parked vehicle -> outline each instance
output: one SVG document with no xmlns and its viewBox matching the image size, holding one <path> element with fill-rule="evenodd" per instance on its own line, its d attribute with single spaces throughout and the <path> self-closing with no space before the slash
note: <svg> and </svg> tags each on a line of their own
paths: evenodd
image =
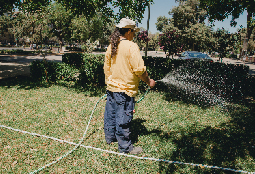
<svg viewBox="0 0 255 174">
<path fill-rule="evenodd" d="M 206 54 L 200 52 L 194 51 L 187 51 L 183 52 L 179 58 L 179 59 L 188 60 L 193 60 L 208 61 L 213 62 L 213 59 Z"/>
</svg>

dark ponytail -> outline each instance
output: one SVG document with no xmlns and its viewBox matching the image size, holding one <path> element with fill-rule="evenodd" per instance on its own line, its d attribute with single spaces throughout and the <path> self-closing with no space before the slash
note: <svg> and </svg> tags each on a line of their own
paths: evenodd
<svg viewBox="0 0 255 174">
<path fill-rule="evenodd" d="M 111 42 L 111 57 L 114 57 L 117 53 L 118 44 L 120 43 L 120 36 L 124 36 L 125 34 L 129 29 L 130 28 L 118 28 L 116 27 L 114 31 L 111 35 L 110 37 L 111 39 L 110 44 Z"/>
<path fill-rule="evenodd" d="M 116 27 L 114 31 L 111 35 L 110 37 L 111 39 L 110 44 L 111 42 L 111 57 L 114 57 L 117 53 L 117 48 L 120 41 L 120 38 L 119 38 L 121 35 L 118 28 Z"/>
</svg>

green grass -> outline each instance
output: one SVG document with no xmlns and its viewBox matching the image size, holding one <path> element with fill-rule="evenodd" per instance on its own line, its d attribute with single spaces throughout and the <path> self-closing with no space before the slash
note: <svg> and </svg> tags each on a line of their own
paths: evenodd
<svg viewBox="0 0 255 174">
<path fill-rule="evenodd" d="M 212 165 L 229 168 L 243 170 L 251 172 L 255 170 L 255 165 L 254 161 L 255 155 L 254 105 L 236 105 L 228 108 L 228 112 L 216 106 L 204 108 L 188 103 L 172 99 L 171 95 L 155 91 L 151 91 L 137 106 L 137 110 L 134 115 L 131 138 L 135 146 L 141 146 L 145 152 L 137 156 L 144 156 L 191 163 Z M 72 88 L 68 85 L 64 86 L 41 84 L 32 84 L 27 80 L 13 79 L 9 81 L 0 80 L 0 124 L 23 130 L 78 143 L 84 132 L 92 110 L 97 101 L 104 94 L 101 92 L 96 93 L 86 92 L 81 92 Z M 129 158 L 81 147 L 58 163 L 39 173 L 232 173 L 227 171 L 182 165 Z M 21 133 L 1 128 L 0 133 L 0 173 L 26 173 L 31 172 L 55 160 L 73 148 L 74 146 L 44 138 Z M 105 100 L 102 100 L 97 107 L 90 125 L 86 138 L 82 144 L 118 152 L 117 144 L 107 145 L 104 139 L 103 119 Z M 136 97 L 137 101 L 141 95 Z"/>
</svg>

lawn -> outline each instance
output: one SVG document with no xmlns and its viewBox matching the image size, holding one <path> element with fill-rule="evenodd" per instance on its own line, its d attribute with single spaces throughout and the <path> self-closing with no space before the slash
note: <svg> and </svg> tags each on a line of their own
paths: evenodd
<svg viewBox="0 0 255 174">
<path fill-rule="evenodd" d="M 132 124 L 132 140 L 135 146 L 141 146 L 144 152 L 138 157 L 150 157 L 182 162 L 222 167 L 253 172 L 255 171 L 255 132 L 254 103 L 230 105 L 226 110 L 217 106 L 203 107 L 180 101 L 163 92 L 151 90 L 138 105 Z M 104 93 L 100 92 L 93 95 L 89 92 L 82 92 L 67 85 L 60 85 L 32 84 L 27 80 L 12 79 L 0 81 L 0 124 L 14 128 L 77 143 L 82 137 L 88 122 L 91 113 L 96 103 Z M 207 168 L 202 166 L 198 167 L 189 165 L 173 164 L 148 160 L 144 160 L 112 154 L 82 147 L 78 149 L 57 163 L 39 173 L 234 173 L 224 170 Z M 0 128 L 0 173 L 26 173 L 31 172 L 55 160 L 71 150 L 74 146 L 66 143 L 61 143 L 54 140 L 14 131 L 4 128 Z M 109 145 L 104 141 L 103 120 L 105 98 L 98 105 L 95 111 L 85 138 L 82 145 L 95 147 L 118 152 L 118 144 Z M 138 95 L 137 100 L 143 95 Z"/>
</svg>

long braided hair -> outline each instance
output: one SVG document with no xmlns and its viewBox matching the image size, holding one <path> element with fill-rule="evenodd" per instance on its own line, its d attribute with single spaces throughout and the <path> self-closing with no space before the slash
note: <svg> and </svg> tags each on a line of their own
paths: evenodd
<svg viewBox="0 0 255 174">
<path fill-rule="evenodd" d="M 128 33 L 129 28 L 120 28 L 116 27 L 114 31 L 111 35 L 110 37 L 111 41 L 110 40 L 111 46 L 111 57 L 114 57 L 117 53 L 118 46 L 120 42 L 120 36 L 124 36 L 127 31 Z"/>
</svg>

